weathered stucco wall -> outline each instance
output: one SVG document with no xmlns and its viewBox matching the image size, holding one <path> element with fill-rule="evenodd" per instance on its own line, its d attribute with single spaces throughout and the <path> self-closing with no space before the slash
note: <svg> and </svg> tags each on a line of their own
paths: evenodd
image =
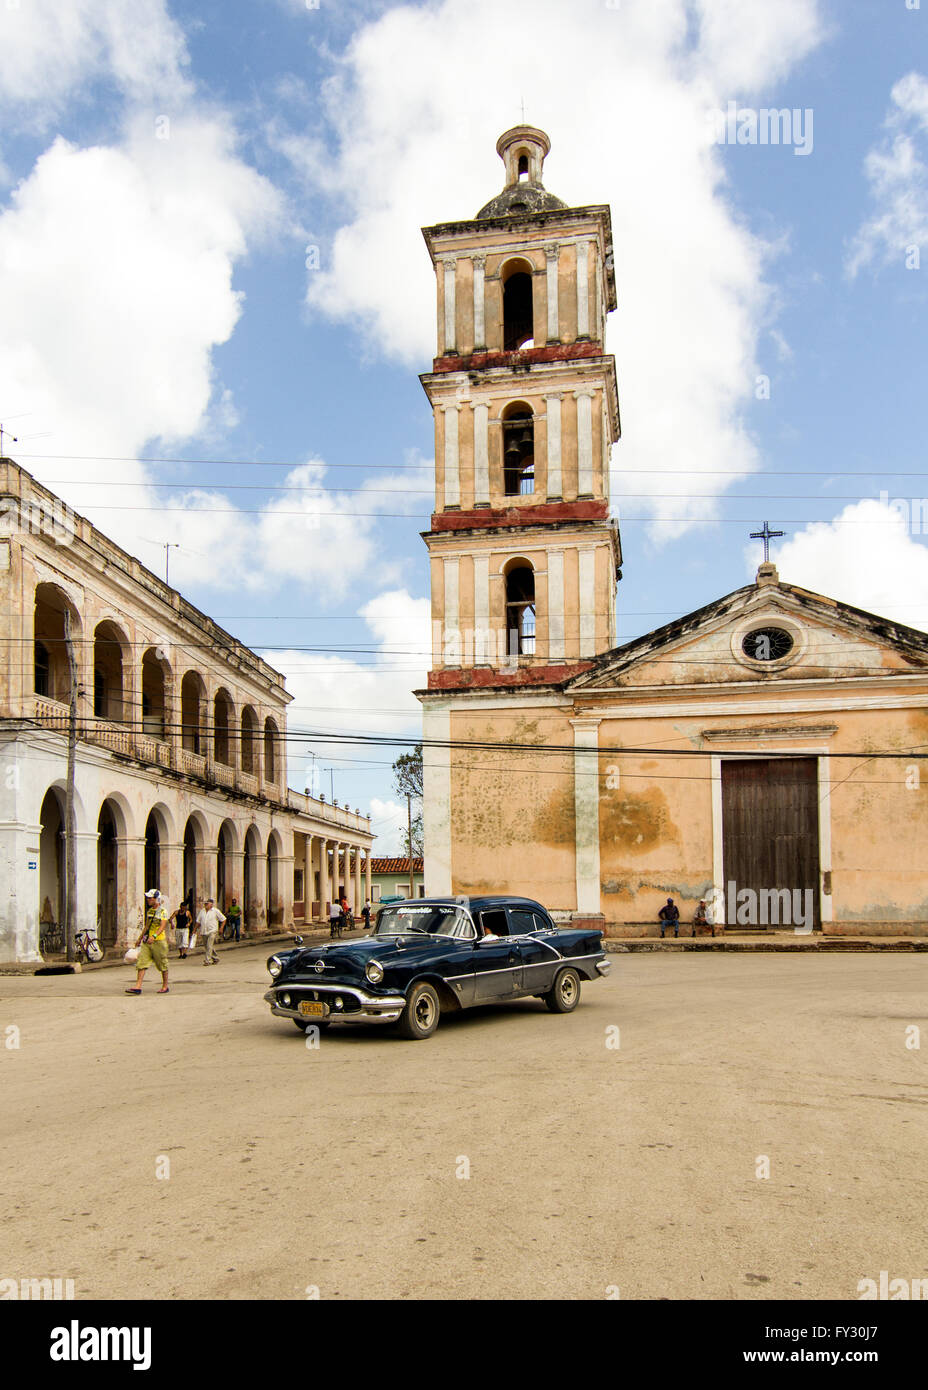
<svg viewBox="0 0 928 1390">
<path fill-rule="evenodd" d="M 525 752 L 518 749 L 452 752 L 452 876 L 454 892 L 471 894 L 486 891 L 520 893 L 536 898 L 552 910 L 574 910 L 576 904 L 573 754 Z M 453 739 L 572 746 L 573 733 L 563 713 L 546 710 L 520 712 L 516 710 L 489 714 L 458 712 L 451 717 Z"/>
</svg>

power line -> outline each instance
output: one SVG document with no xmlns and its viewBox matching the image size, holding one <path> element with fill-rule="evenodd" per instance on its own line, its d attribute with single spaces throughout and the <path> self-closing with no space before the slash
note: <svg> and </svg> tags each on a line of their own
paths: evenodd
<svg viewBox="0 0 928 1390">
<path fill-rule="evenodd" d="M 431 465 L 431 460 L 416 464 L 386 463 L 325 463 L 313 460 L 260 460 L 187 458 L 175 457 L 146 458 L 130 456 L 24 453 L 21 458 L 33 460 L 134 463 L 149 466 L 173 465 L 215 467 L 274 467 L 294 469 L 310 466 L 319 466 L 335 469 L 389 469 L 397 471 L 418 471 Z M 910 477 L 925 478 L 924 469 L 910 470 L 878 468 L 864 470 L 827 469 L 823 470 L 799 469 L 795 470 L 775 469 L 775 476 L 868 477 Z M 726 469 L 707 468 L 698 470 L 700 475 L 749 477 L 772 476 L 756 469 Z M 643 475 L 654 476 L 655 468 L 610 467 L 610 476 Z M 693 475 L 692 465 L 679 468 L 661 468 L 661 475 Z"/>
<path fill-rule="evenodd" d="M 353 746 L 390 747 L 424 747 L 462 751 L 494 751 L 512 754 L 522 752 L 546 756 L 569 755 L 572 759 L 578 750 L 574 744 L 527 743 L 504 740 L 476 740 L 440 739 L 411 735 L 358 733 L 289 728 L 273 732 L 274 744 L 291 744 L 296 741 Z M 579 751 L 612 758 L 648 756 L 682 758 L 718 756 L 718 749 L 615 746 Z M 877 750 L 829 751 L 829 759 L 863 758 L 870 760 L 928 760 L 928 751 L 917 751 L 928 746 L 920 744 L 911 750 Z M 164 732 L 202 730 L 201 725 L 179 724 L 163 721 Z M 85 736 L 88 730 L 100 732 L 99 725 L 78 719 L 78 732 Z M 764 752 L 764 758 L 770 760 L 796 757 L 795 753 L 788 750 L 781 752 Z M 126 732 L 145 733 L 143 724 L 126 725 Z M 7 716 L 0 721 L 3 725 L 22 724 L 24 720 Z M 238 734 L 229 729 L 228 742 L 233 745 L 238 741 Z M 253 741 L 258 742 L 260 737 L 256 731 Z M 48 725 L 43 723 L 38 726 L 47 730 Z"/>
<path fill-rule="evenodd" d="M 870 494 L 794 494 L 784 493 L 766 494 L 754 493 L 733 495 L 729 492 L 669 492 L 665 491 L 627 492 L 613 491 L 609 500 L 616 502 L 629 499 L 648 499 L 659 500 L 667 498 L 692 500 L 785 501 L 836 502 L 879 501 Z M 434 494 L 434 486 L 417 488 L 377 488 L 366 486 L 354 487 L 290 484 L 238 484 L 223 482 L 218 486 L 221 492 L 254 491 L 269 493 L 288 493 L 332 495 L 381 493 L 387 495 L 426 496 Z M 195 490 L 195 486 L 180 480 L 161 482 L 146 480 L 45 479 L 41 482 L 44 487 L 73 486 L 107 488 L 175 489 L 181 492 Z M 768 473 L 753 476 L 769 479 Z"/>
</svg>

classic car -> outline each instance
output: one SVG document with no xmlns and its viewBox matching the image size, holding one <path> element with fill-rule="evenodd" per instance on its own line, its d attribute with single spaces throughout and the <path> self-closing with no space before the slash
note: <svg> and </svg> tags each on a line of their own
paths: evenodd
<svg viewBox="0 0 928 1390">
<path fill-rule="evenodd" d="M 350 1023 L 396 1023 L 400 1034 L 409 1039 L 427 1039 L 437 1027 L 441 1013 L 531 996 L 541 999 L 553 1013 L 569 1013 L 579 1004 L 582 980 L 593 980 L 609 972 L 600 932 L 584 928 L 557 927 L 541 904 L 528 898 L 496 895 L 466 898 L 431 898 L 400 901 L 381 907 L 372 932 L 361 938 L 305 947 L 298 938 L 296 948 L 270 956 L 267 965 L 274 984 L 264 995 L 274 1015 L 291 1020 L 300 1029 Z"/>
</svg>

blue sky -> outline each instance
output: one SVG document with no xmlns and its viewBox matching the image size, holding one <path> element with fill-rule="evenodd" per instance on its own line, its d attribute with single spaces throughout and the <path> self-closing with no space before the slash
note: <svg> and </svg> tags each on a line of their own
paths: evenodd
<svg viewBox="0 0 928 1390">
<path fill-rule="evenodd" d="M 925 326 L 928 279 L 928 4 L 907 0 L 456 0 L 407 6 L 296 0 L 15 0 L 0 7 L 0 303 L 0 421 L 20 437 L 12 455 L 160 574 L 169 541 L 172 583 L 288 675 L 292 729 L 415 736 L 428 655 L 426 550 L 433 444 L 431 415 L 417 379 L 434 353 L 434 281 L 419 226 L 472 215 L 503 183 L 494 139 L 524 115 L 551 135 L 546 185 L 567 202 L 612 204 L 619 302 L 606 343 L 617 359 L 624 436 L 613 453 L 612 487 L 626 554 L 617 621 L 622 642 L 749 581 L 758 557 L 747 535 L 765 519 L 788 535 L 774 550 L 782 578 L 928 628 L 928 546 L 925 541 Z M 320 737 L 290 746 L 291 784 L 309 785 L 372 813 L 384 852 L 397 848 L 389 749 L 329 746 Z M 714 143 L 711 112 L 771 108 L 802 111 L 806 145 Z"/>
</svg>

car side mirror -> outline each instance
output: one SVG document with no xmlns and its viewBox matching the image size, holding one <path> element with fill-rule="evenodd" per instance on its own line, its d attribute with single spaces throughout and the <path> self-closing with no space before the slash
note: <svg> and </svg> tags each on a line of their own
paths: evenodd
<svg viewBox="0 0 928 1390">
<path fill-rule="evenodd" d="M 294 937 L 294 941 L 297 946 L 301 946 L 304 941 L 303 935 L 297 935 Z"/>
</svg>

